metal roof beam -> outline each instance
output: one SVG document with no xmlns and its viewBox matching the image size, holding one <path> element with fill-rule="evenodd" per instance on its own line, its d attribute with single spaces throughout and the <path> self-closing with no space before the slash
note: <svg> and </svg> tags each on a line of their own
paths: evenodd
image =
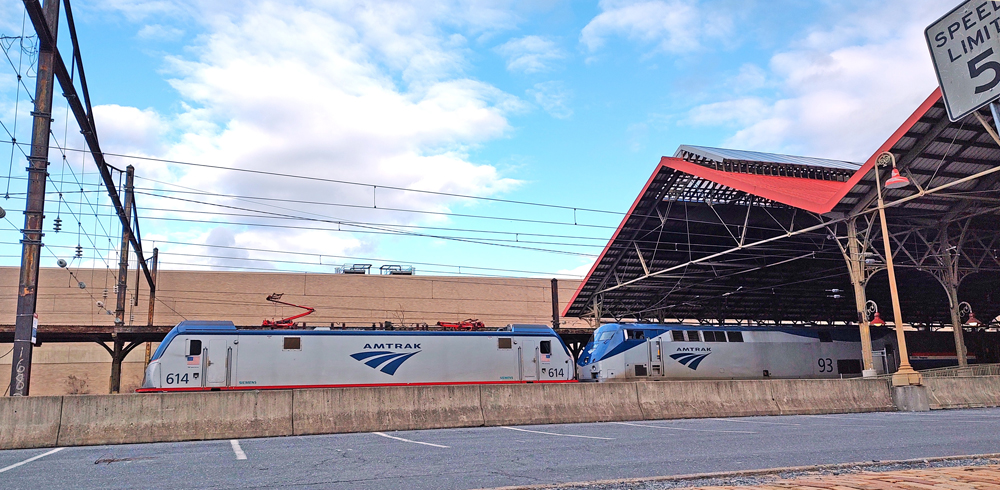
<svg viewBox="0 0 1000 490">
<path fill-rule="evenodd" d="M 942 114 L 939 120 L 922 136 L 916 141 L 909 151 L 901 158 L 897 162 L 898 167 L 907 167 L 909 163 L 923 153 L 929 145 L 937 140 L 939 134 L 951 124 L 950 120 L 946 116 Z M 876 189 L 872 186 L 863 198 L 858 201 L 847 215 L 857 215 L 865 209 L 869 207 L 875 200 L 877 196 Z M 879 171 L 876 165 L 874 170 Z M 889 171 L 885 172 L 888 176 Z M 951 143 L 951 140 L 945 142 Z"/>
</svg>

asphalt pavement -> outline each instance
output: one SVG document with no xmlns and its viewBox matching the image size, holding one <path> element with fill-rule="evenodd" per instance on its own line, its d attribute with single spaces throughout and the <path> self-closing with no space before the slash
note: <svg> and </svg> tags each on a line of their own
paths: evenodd
<svg viewBox="0 0 1000 490">
<path fill-rule="evenodd" d="M 120 488 L 210 488 L 461 489 L 658 476 L 824 464 L 1000 453 L 1000 408 L 909 413 L 885 413 L 675 420 L 452 429 L 170 443 L 0 451 L 0 489 L 68 488 L 95 489 Z"/>
</svg>

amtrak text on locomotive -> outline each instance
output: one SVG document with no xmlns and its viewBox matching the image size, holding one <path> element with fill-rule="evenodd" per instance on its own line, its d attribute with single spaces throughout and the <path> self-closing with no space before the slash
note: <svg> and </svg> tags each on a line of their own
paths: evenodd
<svg viewBox="0 0 1000 490">
<path fill-rule="evenodd" d="M 420 349 L 422 345 L 418 343 L 412 344 L 406 344 L 398 343 L 394 344 L 388 343 L 383 344 L 378 343 L 374 344 L 365 344 L 363 349 Z"/>
</svg>

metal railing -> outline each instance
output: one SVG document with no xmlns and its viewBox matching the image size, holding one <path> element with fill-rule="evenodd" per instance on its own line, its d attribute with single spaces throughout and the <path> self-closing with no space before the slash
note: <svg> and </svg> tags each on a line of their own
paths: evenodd
<svg viewBox="0 0 1000 490">
<path fill-rule="evenodd" d="M 927 369 L 918 371 L 923 377 L 963 377 L 986 376 L 1000 376 L 1000 364 L 977 364 L 964 367 L 959 367 L 955 366 L 938 368 Z M 876 379 L 891 379 L 894 373 L 876 375 Z"/>
<path fill-rule="evenodd" d="M 964 367 L 958 367 L 956 366 L 930 369 L 919 371 L 924 377 L 954 377 L 959 376 L 963 377 L 972 376 L 1000 376 L 1000 364 L 977 364 Z"/>
</svg>

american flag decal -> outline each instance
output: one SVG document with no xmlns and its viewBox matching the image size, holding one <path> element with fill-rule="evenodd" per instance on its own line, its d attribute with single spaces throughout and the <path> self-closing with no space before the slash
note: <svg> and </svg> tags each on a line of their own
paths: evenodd
<svg viewBox="0 0 1000 490">
<path fill-rule="evenodd" d="M 540 355 L 541 359 L 541 362 L 546 363 L 552 362 L 551 361 L 551 354 L 542 354 Z"/>
<path fill-rule="evenodd" d="M 187 364 L 189 366 L 199 366 L 200 364 L 200 355 L 198 356 L 186 356 Z"/>
</svg>

